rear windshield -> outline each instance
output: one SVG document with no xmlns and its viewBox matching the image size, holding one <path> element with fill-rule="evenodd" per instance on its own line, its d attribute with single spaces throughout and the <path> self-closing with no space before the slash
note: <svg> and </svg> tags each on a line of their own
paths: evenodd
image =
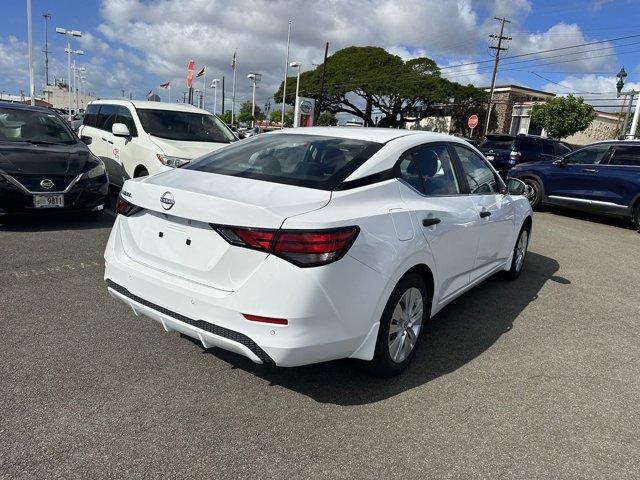
<svg viewBox="0 0 640 480">
<path fill-rule="evenodd" d="M 301 134 L 271 134 L 267 133 L 241 141 L 233 145 L 214 152 L 193 162 L 184 168 L 193 170 L 254 179 L 326 190 L 334 190 L 354 171 L 382 147 L 383 144 L 358 140 Z"/>
<path fill-rule="evenodd" d="M 144 109 L 138 109 L 138 115 L 144 130 L 151 135 L 166 139 L 182 141 L 210 142 L 221 143 L 230 143 L 236 140 L 233 134 L 225 124 L 215 116 L 206 114 L 168 110 Z"/>
<path fill-rule="evenodd" d="M 53 112 L 39 111 L 24 109 L 0 108 L 0 142 L 4 141 L 19 142 L 27 142 L 37 144 L 69 144 L 76 143 L 76 140 L 64 121 Z"/>
<path fill-rule="evenodd" d="M 504 138 L 487 138 L 478 145 L 478 148 L 486 149 L 503 150 L 511 150 L 514 140 L 513 138 L 506 137 Z"/>
</svg>

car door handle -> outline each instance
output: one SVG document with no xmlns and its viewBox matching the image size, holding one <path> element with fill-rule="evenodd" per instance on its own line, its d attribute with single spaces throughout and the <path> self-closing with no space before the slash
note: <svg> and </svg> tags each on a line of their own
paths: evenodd
<svg viewBox="0 0 640 480">
<path fill-rule="evenodd" d="M 596 169 L 594 168 L 586 168 L 582 170 L 583 172 L 588 173 L 595 173 L 596 171 Z"/>
<path fill-rule="evenodd" d="M 485 218 L 491 216 L 491 212 L 489 211 L 481 211 L 479 214 L 481 218 Z"/>
<path fill-rule="evenodd" d="M 436 225 L 442 222 L 440 218 L 426 218 L 422 220 L 422 223 L 424 227 L 428 227 Z"/>
<path fill-rule="evenodd" d="M 114 144 L 114 142 L 109 140 L 106 141 L 110 144 Z"/>
<path fill-rule="evenodd" d="M 101 138 L 102 140 L 106 142 L 108 140 L 106 138 L 102 137 Z"/>
</svg>

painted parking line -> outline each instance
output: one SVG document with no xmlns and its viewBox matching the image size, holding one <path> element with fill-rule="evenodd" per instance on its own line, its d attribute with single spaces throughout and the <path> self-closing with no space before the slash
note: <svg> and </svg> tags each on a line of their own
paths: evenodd
<svg viewBox="0 0 640 480">
<path fill-rule="evenodd" d="M 45 267 L 21 270 L 17 270 L 10 272 L 5 272 L 5 275 L 9 275 L 16 279 L 22 280 L 41 276 L 63 276 L 73 271 L 97 271 L 103 267 L 103 263 L 98 261 L 86 261 L 82 262 L 72 262 Z"/>
</svg>

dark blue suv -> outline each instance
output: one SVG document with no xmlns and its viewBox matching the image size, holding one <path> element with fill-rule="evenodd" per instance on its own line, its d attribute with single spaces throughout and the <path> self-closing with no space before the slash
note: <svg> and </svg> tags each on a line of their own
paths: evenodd
<svg viewBox="0 0 640 480">
<path fill-rule="evenodd" d="M 552 204 L 587 211 L 629 218 L 633 220 L 636 226 L 640 231 L 640 141 L 610 141 L 593 144 L 567 154 L 555 160 L 521 164 L 509 170 L 509 176 L 521 179 L 533 189 L 531 202 L 534 209 L 542 204 Z"/>
</svg>

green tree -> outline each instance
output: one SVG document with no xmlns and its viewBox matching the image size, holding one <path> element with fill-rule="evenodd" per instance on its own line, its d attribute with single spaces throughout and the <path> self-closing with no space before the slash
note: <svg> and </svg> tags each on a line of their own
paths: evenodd
<svg viewBox="0 0 640 480">
<path fill-rule="evenodd" d="M 564 97 L 554 97 L 541 104 L 534 105 L 531 112 L 531 120 L 539 126 L 545 129 L 551 137 L 559 139 L 564 138 L 586 129 L 596 117 L 596 113 L 594 109 L 591 105 L 585 104 L 583 98 L 570 95 Z"/>
<path fill-rule="evenodd" d="M 337 124 L 337 120 L 336 116 L 332 113 L 328 111 L 324 111 L 319 115 L 317 125 L 322 126 L 336 126 Z"/>
<path fill-rule="evenodd" d="M 218 115 L 221 120 L 227 124 L 231 124 L 231 110 L 228 110 L 221 114 Z"/>
<path fill-rule="evenodd" d="M 269 115 L 269 119 L 271 122 L 280 123 L 282 119 L 282 110 L 272 110 Z M 293 127 L 293 112 L 290 110 L 285 110 L 285 116 L 284 120 L 285 127 Z"/>
<path fill-rule="evenodd" d="M 323 66 L 321 65 L 312 70 L 302 73 L 300 79 L 300 92 L 302 96 L 315 98 L 319 105 L 317 110 L 335 113 L 345 113 L 361 118 L 366 126 L 374 126 L 374 111 L 380 112 L 379 126 L 402 126 L 406 118 L 415 116 L 418 110 L 419 115 L 426 116 L 429 106 L 446 102 L 452 97 L 459 101 L 486 96 L 483 92 L 471 86 L 465 87 L 441 77 L 439 69 L 433 60 L 424 57 L 403 61 L 399 56 L 393 55 L 379 47 L 358 47 L 352 46 L 339 51 L 328 57 L 326 65 L 325 89 L 322 101 L 318 102 L 319 96 L 319 88 Z M 295 98 L 295 77 L 287 80 L 286 102 L 292 105 Z M 282 83 L 273 98 L 282 100 L 283 87 Z"/>
<path fill-rule="evenodd" d="M 265 118 L 265 117 L 260 108 L 256 103 L 255 108 L 255 118 L 252 118 L 252 102 L 246 101 L 241 104 L 239 113 L 237 117 L 237 121 L 244 123 L 251 123 L 252 119 L 257 120 L 261 120 Z"/>
</svg>

